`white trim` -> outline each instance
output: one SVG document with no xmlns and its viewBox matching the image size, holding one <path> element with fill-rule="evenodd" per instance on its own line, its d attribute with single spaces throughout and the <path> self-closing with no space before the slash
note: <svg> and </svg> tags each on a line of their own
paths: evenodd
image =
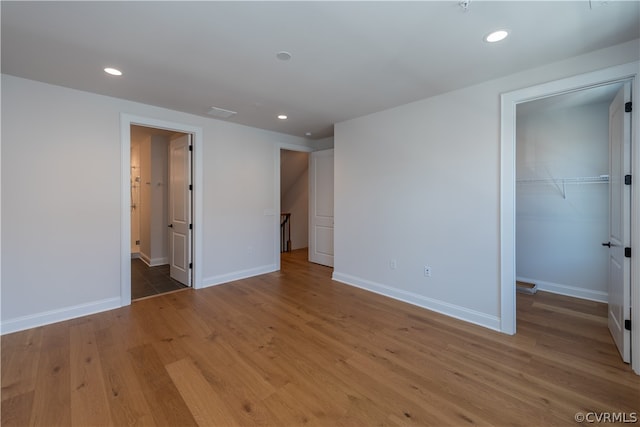
<svg viewBox="0 0 640 427">
<path fill-rule="evenodd" d="M 350 275 L 334 272 L 332 276 L 333 280 L 390 298 L 401 301 L 439 313 L 494 330 L 500 331 L 500 318 L 493 316 L 442 301 L 426 297 L 410 292 L 401 290 Z"/>
<path fill-rule="evenodd" d="M 280 231 L 281 187 L 280 156 L 281 150 L 285 150 L 311 153 L 316 150 L 311 147 L 285 143 L 276 143 L 274 146 L 274 192 L 273 199 L 274 213 L 273 217 L 274 235 L 273 260 L 275 267 L 275 271 L 279 271 L 281 267 L 280 258 Z"/>
<path fill-rule="evenodd" d="M 252 277 L 277 271 L 276 266 L 272 264 L 258 267 L 215 276 L 204 278 L 202 288 L 219 285 L 235 281 Z"/>
<path fill-rule="evenodd" d="M 640 83 L 637 78 L 640 73 L 640 62 L 634 62 L 510 92 L 501 95 L 500 202 L 500 311 L 501 331 L 508 334 L 516 333 L 515 302 L 515 165 L 515 134 L 516 104 L 550 96 L 623 81 L 633 80 L 633 98 L 636 105 L 640 100 Z M 632 312 L 632 324 L 640 325 L 640 256 L 632 256 L 631 300 Z M 635 184 L 632 188 L 632 245 L 636 245 L 635 254 L 640 252 L 640 186 Z M 633 110 L 632 123 L 632 171 L 640 171 L 640 131 L 636 123 L 640 123 L 640 107 Z M 635 326 L 632 331 L 632 369 L 640 375 L 640 327 Z"/>
<path fill-rule="evenodd" d="M 149 267 L 154 267 L 164 265 L 168 265 L 169 261 L 168 257 L 150 259 L 146 254 L 140 253 L 139 252 L 138 257 L 138 258 L 142 261 Z M 133 259 L 133 255 L 132 253 L 132 257 Z"/>
<path fill-rule="evenodd" d="M 636 185 L 632 185 L 631 206 L 632 219 L 631 220 L 631 242 L 634 247 L 632 251 L 631 266 L 631 307 L 636 308 L 632 310 L 631 321 L 633 327 L 631 333 L 631 351 L 632 355 L 631 366 L 635 373 L 640 375 L 640 263 L 640 185 L 638 185 L 640 174 L 640 107 L 640 79 L 637 78 L 640 74 L 640 62 L 636 62 L 635 67 L 634 80 L 632 84 L 632 100 L 635 105 L 632 112 L 632 144 L 631 148 L 632 154 L 632 174 L 635 174 Z"/>
<path fill-rule="evenodd" d="M 608 303 L 608 293 L 603 291 L 591 290 L 568 285 L 538 280 L 531 278 L 517 276 L 516 280 L 524 282 L 536 284 L 539 290 L 561 295 L 604 303 Z"/>
<path fill-rule="evenodd" d="M 121 298 L 115 297 L 78 305 L 15 318 L 3 321 L 0 327 L 2 335 L 63 321 L 114 309 L 120 307 Z"/>
<path fill-rule="evenodd" d="M 193 234 L 193 288 L 197 289 L 202 287 L 202 252 L 203 244 L 202 239 L 203 217 L 203 157 L 202 153 L 204 137 L 202 128 L 194 126 L 145 117 L 136 116 L 126 113 L 120 113 L 121 135 L 121 228 L 121 289 L 120 306 L 131 305 L 131 269 L 130 238 L 131 230 L 129 206 L 130 200 L 129 188 L 130 182 L 130 125 L 139 125 L 193 134 L 193 155 L 193 221 L 194 225 Z"/>
</svg>

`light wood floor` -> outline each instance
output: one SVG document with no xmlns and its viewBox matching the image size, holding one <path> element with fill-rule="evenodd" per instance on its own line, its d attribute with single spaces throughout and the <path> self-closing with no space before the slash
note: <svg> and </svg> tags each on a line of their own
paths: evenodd
<svg viewBox="0 0 640 427">
<path fill-rule="evenodd" d="M 305 263 L 301 251 L 283 255 L 282 271 L 198 291 L 191 289 L 136 302 L 125 308 L 8 335 L 2 337 L 2 425 L 86 426 L 101 425 L 235 426 L 266 426 L 487 425 L 510 426 L 574 425 L 575 412 L 640 412 L 640 379 L 620 359 L 607 331 L 605 305 L 541 293 L 535 296 L 518 295 L 518 335 L 507 336 L 332 281 L 330 268 Z"/>
</svg>

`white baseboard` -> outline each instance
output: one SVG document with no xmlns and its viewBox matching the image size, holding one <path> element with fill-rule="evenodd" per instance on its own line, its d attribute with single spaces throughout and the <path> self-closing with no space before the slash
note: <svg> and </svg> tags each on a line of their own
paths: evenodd
<svg viewBox="0 0 640 427">
<path fill-rule="evenodd" d="M 24 330 L 49 324 L 93 314 L 121 307 L 121 299 L 119 296 L 114 298 L 110 298 L 60 309 L 43 312 L 32 315 L 24 316 L 4 321 L 0 324 L 0 334 L 4 335 L 10 333 Z"/>
<path fill-rule="evenodd" d="M 165 265 L 169 263 L 169 261 L 168 257 L 156 258 L 150 258 L 147 254 L 141 253 L 139 253 L 139 257 L 147 266 L 152 267 L 158 266 Z"/>
<path fill-rule="evenodd" d="M 277 271 L 275 263 L 258 267 L 215 276 L 208 277 L 203 279 L 201 288 L 218 285 L 234 281 L 272 272 Z"/>
<path fill-rule="evenodd" d="M 334 271 L 332 279 L 345 284 L 356 287 L 417 306 L 455 318 L 494 330 L 500 331 L 501 322 L 499 317 L 490 315 L 438 300 L 426 297 L 410 292 L 394 288 L 367 280 Z"/>
<path fill-rule="evenodd" d="M 598 291 L 581 288 L 573 286 L 560 284 L 517 276 L 515 280 L 519 281 L 536 284 L 539 290 L 572 297 L 606 303 L 608 302 L 608 293 L 603 291 Z"/>
<path fill-rule="evenodd" d="M 150 260 L 149 265 L 151 267 L 152 267 L 170 264 L 169 263 L 169 261 L 168 257 L 164 257 L 160 258 L 154 258 Z"/>
<path fill-rule="evenodd" d="M 139 259 L 143 261 L 143 262 L 149 266 L 150 266 L 150 259 L 148 255 L 144 253 L 140 252 L 139 255 Z"/>
</svg>

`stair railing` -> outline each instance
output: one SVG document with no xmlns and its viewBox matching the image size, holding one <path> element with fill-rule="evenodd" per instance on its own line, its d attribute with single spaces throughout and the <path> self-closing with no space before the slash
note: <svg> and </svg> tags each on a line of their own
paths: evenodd
<svg viewBox="0 0 640 427">
<path fill-rule="evenodd" d="M 286 252 L 291 252 L 291 213 L 281 213 L 281 253 Z"/>
</svg>

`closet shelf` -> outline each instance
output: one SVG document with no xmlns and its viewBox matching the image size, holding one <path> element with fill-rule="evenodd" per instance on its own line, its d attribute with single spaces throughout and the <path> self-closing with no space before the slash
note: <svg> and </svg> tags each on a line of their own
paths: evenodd
<svg viewBox="0 0 640 427">
<path fill-rule="evenodd" d="M 517 179 L 516 182 L 519 183 L 551 183 L 556 184 L 560 183 L 575 184 L 602 183 L 609 183 L 609 175 L 598 175 L 600 176 L 576 177 L 563 178 L 531 179 Z"/>
<path fill-rule="evenodd" d="M 566 184 L 588 184 L 609 183 L 609 175 L 600 175 L 598 176 L 576 177 L 537 179 L 516 179 L 516 184 L 553 184 L 561 193 L 563 199 L 566 199 Z"/>
</svg>

